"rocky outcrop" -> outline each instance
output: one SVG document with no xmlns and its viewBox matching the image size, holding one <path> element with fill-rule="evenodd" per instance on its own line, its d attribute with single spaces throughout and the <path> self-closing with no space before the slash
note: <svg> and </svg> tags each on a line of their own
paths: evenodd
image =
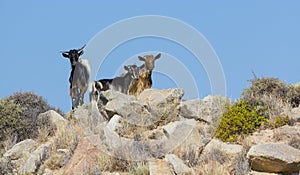
<svg viewBox="0 0 300 175">
<path fill-rule="evenodd" d="M 94 102 L 88 105 L 81 106 L 70 112 L 71 118 L 67 120 L 52 110 L 41 114 L 39 118 L 44 121 L 48 121 L 56 128 L 54 135 L 49 138 L 46 143 L 39 143 L 33 140 L 26 140 L 17 144 L 13 148 L 6 152 L 0 160 L 0 174 L 42 174 L 46 175 L 61 174 L 134 174 L 134 171 L 143 174 L 149 172 L 154 175 L 183 174 L 250 174 L 254 175 L 291 174 L 300 170 L 300 124 L 296 122 L 293 126 L 285 126 L 274 129 L 259 130 L 246 138 L 243 145 L 226 143 L 214 138 L 214 132 L 226 107 L 229 102 L 227 98 L 210 96 L 200 99 L 181 101 L 183 90 L 174 88 L 165 90 L 146 89 L 138 97 L 126 95 L 118 92 L 110 91 L 103 92 L 104 103 L 99 106 Z M 300 109 L 295 109 L 292 113 L 296 121 Z M 142 167 L 137 167 L 142 164 Z"/>
<path fill-rule="evenodd" d="M 253 146 L 249 151 L 247 155 L 247 157 L 253 170 L 262 171 L 262 172 L 279 173 L 288 173 L 299 172 L 300 168 L 300 150 L 291 147 L 285 144 L 279 143 L 270 143 L 268 144 L 264 144 Z"/>
</svg>

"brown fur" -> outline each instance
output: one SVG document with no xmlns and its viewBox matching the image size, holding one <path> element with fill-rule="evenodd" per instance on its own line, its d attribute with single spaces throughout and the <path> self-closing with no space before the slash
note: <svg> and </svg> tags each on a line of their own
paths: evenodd
<svg viewBox="0 0 300 175">
<path fill-rule="evenodd" d="M 151 76 L 152 72 L 153 71 L 147 70 L 146 71 L 139 74 L 139 79 L 134 81 L 129 88 L 128 93 L 129 95 L 133 95 L 137 96 L 141 94 L 141 93 L 144 89 L 148 89 L 152 87 L 152 80 Z"/>
</svg>

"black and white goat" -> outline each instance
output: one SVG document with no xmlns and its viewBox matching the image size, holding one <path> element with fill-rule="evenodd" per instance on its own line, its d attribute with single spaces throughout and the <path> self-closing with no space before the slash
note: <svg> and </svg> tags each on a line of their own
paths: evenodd
<svg viewBox="0 0 300 175">
<path fill-rule="evenodd" d="M 73 109 L 83 104 L 84 95 L 87 90 L 89 81 L 90 73 L 90 67 L 87 59 L 80 59 L 80 57 L 83 53 L 83 51 L 85 45 L 81 48 L 77 49 L 72 49 L 68 51 L 65 51 L 61 52 L 63 57 L 67 58 L 70 60 L 71 66 L 71 71 L 69 79 L 70 85 L 70 94 L 72 101 L 72 109 Z"/>
<path fill-rule="evenodd" d="M 127 72 L 120 76 L 121 77 L 116 77 L 112 79 L 101 79 L 92 83 L 90 93 L 90 98 L 91 102 L 93 100 L 98 101 L 100 97 L 101 93 L 101 91 L 105 91 L 110 89 L 113 90 L 118 91 L 123 93 L 128 94 L 128 90 L 131 85 L 134 81 L 138 80 L 139 74 L 139 67 L 135 65 L 127 65 L 129 66 L 124 66 L 124 68 Z"/>
</svg>

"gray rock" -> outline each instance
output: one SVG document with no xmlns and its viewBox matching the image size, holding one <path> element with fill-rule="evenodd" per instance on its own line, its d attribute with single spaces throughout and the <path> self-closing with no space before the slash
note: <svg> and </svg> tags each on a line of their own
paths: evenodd
<svg viewBox="0 0 300 175">
<path fill-rule="evenodd" d="M 62 125 L 66 124 L 68 121 L 62 116 L 55 111 L 54 110 L 50 110 L 46 112 L 40 114 L 37 118 L 40 119 L 48 118 L 49 120 L 54 126 L 59 127 Z"/>
<path fill-rule="evenodd" d="M 203 151 L 203 155 L 204 155 L 211 152 L 215 149 L 218 149 L 228 156 L 228 157 L 233 158 L 234 158 L 242 152 L 243 147 L 241 145 L 225 143 L 217 139 L 212 139 L 206 146 L 204 150 Z"/>
<path fill-rule="evenodd" d="M 144 103 L 148 106 L 148 110 L 151 114 L 155 118 L 158 120 L 163 119 L 171 121 L 172 119 L 177 117 L 179 112 L 177 108 L 180 102 L 183 95 L 184 95 L 184 91 L 181 89 L 172 88 L 174 89 L 159 90 L 153 89 L 147 89 L 142 92 L 138 97 L 139 101 Z"/>
<path fill-rule="evenodd" d="M 189 100 L 181 102 L 179 106 L 180 111 L 180 115 L 186 118 L 192 118 L 196 120 L 203 121 L 209 123 L 214 122 L 214 118 L 219 118 L 223 112 L 225 108 L 227 103 L 229 103 L 229 100 L 223 97 L 215 96 L 208 96 L 203 99 L 204 100 L 197 99 Z"/>
<path fill-rule="evenodd" d="M 27 139 L 27 140 L 22 141 L 18 143 L 15 145 L 2 156 L 10 159 L 11 160 L 16 160 L 24 157 L 31 153 L 38 145 L 39 144 L 35 141 L 31 139 Z"/>
<path fill-rule="evenodd" d="M 34 174 L 43 163 L 49 156 L 50 154 L 51 145 L 52 143 L 50 142 L 48 142 L 40 146 L 39 147 L 39 148 L 32 152 L 24 165 L 21 169 L 20 172 L 20 174 L 25 174 L 27 173 Z"/>
<path fill-rule="evenodd" d="M 211 139 L 206 137 L 206 136 L 199 132 L 200 129 L 198 123 L 193 119 L 183 119 L 185 120 L 172 122 L 162 127 L 165 134 L 168 139 L 165 142 L 164 146 L 166 150 L 171 150 L 179 146 L 183 148 L 189 148 L 189 151 L 193 151 L 196 154 L 198 154 L 210 140 Z"/>
<path fill-rule="evenodd" d="M 153 115 L 148 111 L 148 109 L 147 105 L 137 101 L 131 101 L 127 99 L 125 100 L 113 100 L 108 102 L 105 107 L 106 110 L 117 114 L 121 116 L 129 123 L 141 126 L 148 126 L 153 124 L 155 119 Z"/>
<path fill-rule="evenodd" d="M 99 130 L 99 128 L 104 121 L 106 121 L 106 120 L 99 112 L 96 108 L 98 108 L 93 103 L 88 106 L 87 105 L 79 106 L 74 112 L 73 117 L 76 119 L 83 130 L 85 135 L 87 135 L 98 134 Z"/>
<path fill-rule="evenodd" d="M 290 118 L 296 120 L 294 121 L 300 122 L 300 107 L 296 107 L 298 108 L 293 108 L 291 111 Z"/>
<path fill-rule="evenodd" d="M 172 171 L 167 162 L 163 160 L 159 159 L 153 159 L 148 162 L 149 164 L 149 169 L 150 175 L 173 175 Z"/>
<path fill-rule="evenodd" d="M 165 160 L 170 164 L 171 164 L 174 170 L 175 174 L 180 175 L 190 175 L 195 174 L 191 168 L 190 168 L 186 165 L 185 165 L 183 161 L 175 155 L 173 154 L 168 154 L 165 156 Z"/>
<path fill-rule="evenodd" d="M 252 169 L 258 171 L 273 173 L 287 173 L 298 172 L 300 169 L 300 150 L 291 147 L 285 144 L 279 143 L 268 143 L 270 144 L 265 144 L 253 146 L 249 151 L 247 155 L 250 164 Z"/>
</svg>

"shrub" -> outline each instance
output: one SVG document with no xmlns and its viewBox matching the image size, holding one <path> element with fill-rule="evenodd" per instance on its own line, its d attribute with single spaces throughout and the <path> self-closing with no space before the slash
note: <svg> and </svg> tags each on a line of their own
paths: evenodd
<svg viewBox="0 0 300 175">
<path fill-rule="evenodd" d="M 290 123 L 290 119 L 289 117 L 278 115 L 280 116 L 277 116 L 273 118 L 269 119 L 268 124 L 270 128 L 276 128 L 286 125 Z"/>
<path fill-rule="evenodd" d="M 242 94 L 242 99 L 257 98 L 261 97 L 264 95 L 272 96 L 275 97 L 280 98 L 284 98 L 285 100 L 288 90 L 288 86 L 282 81 L 276 78 L 270 78 L 265 77 L 261 78 L 255 78 L 251 80 L 250 79 L 251 86 L 247 89 L 244 90 Z"/>
<path fill-rule="evenodd" d="M 18 92 L 5 99 L 8 101 L 10 101 L 17 105 L 22 109 L 19 113 L 19 119 L 27 123 L 23 126 L 22 130 L 23 130 L 22 134 L 18 134 L 17 136 L 17 140 L 18 142 L 29 138 L 37 138 L 39 129 L 44 127 L 48 127 L 49 121 L 44 119 L 39 121 L 38 116 L 38 115 L 49 110 L 55 110 L 62 115 L 64 115 L 62 111 L 58 109 L 51 107 L 42 97 L 35 94 L 31 92 Z"/>
<path fill-rule="evenodd" d="M 287 97 L 288 101 L 291 105 L 293 107 L 298 107 L 300 103 L 300 85 L 298 84 L 296 85 L 289 85 L 288 88 Z"/>
<path fill-rule="evenodd" d="M 261 116 L 262 110 L 258 108 L 255 106 L 251 106 L 249 102 L 244 100 L 240 100 L 235 104 L 229 107 L 227 112 L 224 113 L 216 132 L 216 137 L 223 141 L 228 142 L 235 142 L 239 140 L 242 136 L 249 135 L 249 134 L 254 132 L 263 122 L 267 120 L 262 114 Z"/>
<path fill-rule="evenodd" d="M 4 141 L 10 139 L 16 139 L 17 136 L 25 134 L 26 130 L 24 128 L 26 127 L 27 123 L 21 116 L 22 111 L 20 105 L 16 104 L 12 101 L 7 100 L 5 99 L 1 99 L 0 102 L 0 131 L 1 129 L 0 138 L 0 149 L 8 149 L 10 148 L 6 146 Z"/>
</svg>

